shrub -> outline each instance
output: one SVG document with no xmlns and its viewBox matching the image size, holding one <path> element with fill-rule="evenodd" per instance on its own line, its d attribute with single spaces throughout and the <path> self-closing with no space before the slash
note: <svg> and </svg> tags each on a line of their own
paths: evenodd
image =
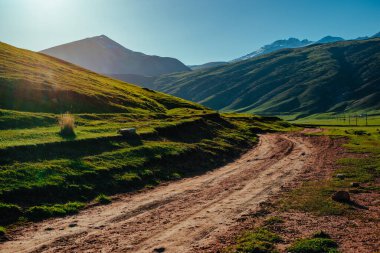
<svg viewBox="0 0 380 253">
<path fill-rule="evenodd" d="M 98 204 L 106 205 L 111 203 L 113 201 L 110 199 L 111 198 L 103 194 L 101 194 L 96 197 L 96 202 L 100 203 Z"/>
<path fill-rule="evenodd" d="M 0 237 L 2 237 L 6 235 L 6 229 L 4 227 L 0 226 Z"/>
<path fill-rule="evenodd" d="M 124 174 L 123 174 L 120 179 L 123 181 L 129 182 L 136 181 L 140 181 L 141 179 L 141 178 L 137 173 L 133 172 L 128 172 Z"/>
<path fill-rule="evenodd" d="M 63 136 L 75 136 L 75 130 L 74 132 L 75 124 L 75 119 L 73 115 L 67 112 L 68 113 L 63 114 L 60 116 L 58 121 L 60 128 L 60 134 Z"/>
<path fill-rule="evenodd" d="M 368 133 L 366 131 L 362 130 L 355 130 L 353 133 L 356 135 L 365 135 Z"/>
<path fill-rule="evenodd" d="M 17 220 L 22 214 L 21 208 L 19 206 L 12 204 L 10 204 L 0 203 L 0 224 L 8 224 L 13 222 Z"/>
<path fill-rule="evenodd" d="M 331 239 L 327 238 L 313 238 L 309 239 L 301 239 L 296 241 L 288 248 L 288 252 L 295 253 L 338 253 L 337 248 L 338 246 L 336 242 Z"/>
<path fill-rule="evenodd" d="M 36 206 L 29 208 L 26 212 L 26 217 L 31 220 L 40 220 L 45 219 L 50 217 L 63 216 L 78 213 L 79 210 L 84 207 L 84 204 L 79 202 L 68 202 L 70 203 L 62 204 L 57 204 L 49 206 L 45 205 L 41 206 Z"/>
</svg>

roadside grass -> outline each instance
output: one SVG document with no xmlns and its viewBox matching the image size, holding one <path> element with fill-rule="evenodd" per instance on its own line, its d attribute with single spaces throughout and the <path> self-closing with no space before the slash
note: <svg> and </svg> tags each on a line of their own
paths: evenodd
<svg viewBox="0 0 380 253">
<path fill-rule="evenodd" d="M 106 205 L 111 203 L 112 202 L 111 198 L 103 194 L 101 194 L 97 196 L 95 200 L 98 203 L 102 205 Z"/>
<path fill-rule="evenodd" d="M 0 204 L 0 213 L 10 206 L 18 210 L 16 217 L 7 216 L 0 224 L 11 224 L 26 218 L 33 221 L 55 216 L 60 216 L 74 213 L 81 209 L 82 205 L 96 199 L 100 202 L 113 194 L 131 191 L 138 189 L 153 187 L 163 181 L 177 179 L 201 173 L 218 167 L 235 158 L 257 142 L 257 133 L 268 131 L 285 131 L 293 128 L 286 123 L 277 119 L 252 116 L 220 115 L 212 111 L 187 108 L 178 108 L 162 113 L 139 113 L 74 114 L 76 127 L 75 132 L 76 136 L 72 139 L 62 137 L 57 122 L 59 115 L 46 113 L 22 113 L 6 110 L 0 110 Z M 117 134 L 117 130 L 126 127 L 137 127 L 137 135 L 133 137 L 124 137 Z M 84 203 L 77 205 L 72 203 Z"/>
<path fill-rule="evenodd" d="M 7 231 L 6 228 L 5 228 L 1 226 L 0 227 L 0 238 L 6 235 Z"/>
<path fill-rule="evenodd" d="M 25 215 L 29 220 L 36 221 L 44 219 L 51 217 L 60 217 L 72 214 L 78 213 L 80 209 L 84 207 L 85 205 L 84 203 L 76 202 L 69 202 L 65 204 L 46 205 L 38 206 L 34 206 L 26 210 Z"/>
<path fill-rule="evenodd" d="M 302 186 L 290 192 L 280 201 L 283 209 L 288 210 L 294 209 L 314 213 L 320 215 L 342 215 L 351 213 L 355 209 L 352 205 L 336 202 L 331 199 L 331 194 L 336 191 L 341 190 L 346 190 L 354 193 L 361 192 L 376 191 L 380 192 L 380 187 L 374 185 L 375 180 L 380 177 L 380 133 L 378 127 L 337 127 L 325 127 L 326 131 L 317 134 L 329 135 L 332 138 L 347 138 L 348 142 L 344 146 L 350 152 L 354 154 L 361 154 L 360 157 L 343 158 L 337 161 L 340 166 L 334 173 L 332 178 L 326 180 L 320 181 L 305 182 Z M 344 174 L 344 179 L 337 179 L 336 174 Z M 359 182 L 359 187 L 351 187 L 352 182 Z"/>
<path fill-rule="evenodd" d="M 275 244 L 281 241 L 281 237 L 265 228 L 258 228 L 252 231 L 248 231 L 244 233 L 236 240 L 236 244 L 228 247 L 224 249 L 224 253 L 250 253 L 254 252 L 261 253 L 273 253 L 278 252 L 276 249 Z"/>
<path fill-rule="evenodd" d="M 324 238 L 314 237 L 312 238 L 305 238 L 296 240 L 287 250 L 287 252 L 294 253 L 339 253 L 337 243 L 333 240 L 329 238 Z"/>
<path fill-rule="evenodd" d="M 370 126 L 380 126 L 380 116 L 379 111 L 374 111 L 370 112 L 366 111 L 367 112 L 362 112 L 342 114 L 337 115 L 333 113 L 329 113 L 315 114 L 297 119 L 296 119 L 298 115 L 293 115 L 281 116 L 282 119 L 287 120 L 294 124 L 298 124 L 320 126 L 324 126 L 349 127 L 353 128 L 366 126 L 367 123 L 369 127 Z M 365 114 L 369 114 L 366 122 Z M 354 117 L 358 116 L 357 119 Z"/>
</svg>

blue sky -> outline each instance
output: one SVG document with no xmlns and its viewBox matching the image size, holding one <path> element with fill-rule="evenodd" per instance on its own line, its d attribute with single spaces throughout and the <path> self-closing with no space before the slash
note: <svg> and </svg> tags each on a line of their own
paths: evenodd
<svg viewBox="0 0 380 253">
<path fill-rule="evenodd" d="M 355 38 L 359 36 L 370 35 L 380 31 L 380 0 L 185 0 L 0 0 L 0 41 L 24 48 L 37 51 L 53 46 L 88 37 L 104 34 L 128 48 L 150 54 L 175 57 L 187 64 L 197 64 L 210 61 L 229 60 L 246 54 L 275 40 L 292 37 L 304 39 L 316 40 L 326 35 L 340 36 L 346 38 Z"/>
</svg>

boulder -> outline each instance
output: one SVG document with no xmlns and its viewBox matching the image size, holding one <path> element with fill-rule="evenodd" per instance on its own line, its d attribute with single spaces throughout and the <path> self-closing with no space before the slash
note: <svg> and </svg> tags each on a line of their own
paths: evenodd
<svg viewBox="0 0 380 253">
<path fill-rule="evenodd" d="M 360 187 L 360 183 L 356 182 L 351 182 L 351 187 Z"/>
<path fill-rule="evenodd" d="M 122 136 L 135 135 L 136 135 L 136 128 L 123 128 L 118 130 L 118 134 L 121 134 Z"/>
<path fill-rule="evenodd" d="M 332 199 L 333 200 L 339 202 L 346 202 L 344 203 L 350 202 L 350 196 L 348 192 L 346 191 L 338 191 L 334 193 L 333 193 L 331 197 Z"/>
<path fill-rule="evenodd" d="M 337 178 L 342 180 L 346 178 L 346 175 L 341 173 L 342 174 L 337 174 L 336 177 Z"/>
</svg>

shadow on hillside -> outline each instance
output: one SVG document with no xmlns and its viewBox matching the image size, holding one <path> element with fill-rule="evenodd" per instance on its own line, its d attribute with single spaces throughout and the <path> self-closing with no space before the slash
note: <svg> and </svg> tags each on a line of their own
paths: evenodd
<svg viewBox="0 0 380 253">
<path fill-rule="evenodd" d="M 128 146 L 138 146 L 143 144 L 141 139 L 139 137 L 129 138 L 125 138 L 121 136 L 114 136 L 112 137 L 105 137 L 99 138 L 78 140 L 72 139 L 65 139 L 65 141 L 39 144 L 35 145 L 15 146 L 0 150 L 0 165 L 8 164 L 15 161 L 22 162 L 58 159 L 62 158 L 65 159 L 74 159 L 90 155 L 93 156 L 101 153 L 118 149 Z"/>
</svg>

